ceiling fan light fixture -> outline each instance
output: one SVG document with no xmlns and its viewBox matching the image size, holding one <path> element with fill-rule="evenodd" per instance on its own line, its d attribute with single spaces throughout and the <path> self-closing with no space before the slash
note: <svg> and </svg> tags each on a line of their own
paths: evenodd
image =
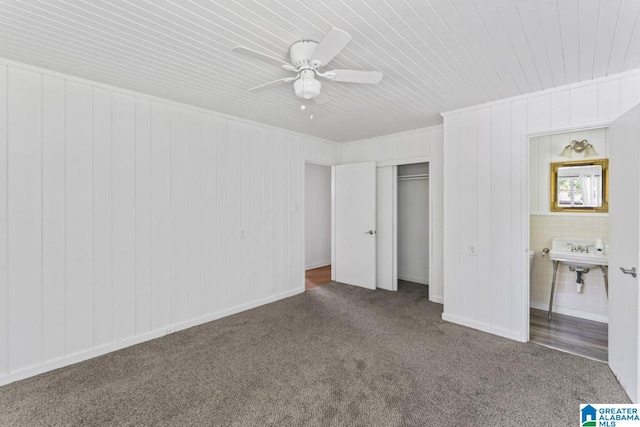
<svg viewBox="0 0 640 427">
<path fill-rule="evenodd" d="M 312 99 L 319 96 L 321 89 L 322 85 L 319 81 L 312 77 L 304 77 L 306 78 L 301 78 L 295 81 L 294 85 L 294 89 L 296 96 L 306 99 Z"/>
</svg>

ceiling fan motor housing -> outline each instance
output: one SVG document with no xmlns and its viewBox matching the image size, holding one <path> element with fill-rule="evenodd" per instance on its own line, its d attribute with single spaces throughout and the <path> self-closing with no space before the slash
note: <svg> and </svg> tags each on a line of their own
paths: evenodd
<svg viewBox="0 0 640 427">
<path fill-rule="evenodd" d="M 311 40 L 302 40 L 294 43 L 290 46 L 289 50 L 289 54 L 291 63 L 294 67 L 298 68 L 302 66 L 311 66 L 311 56 L 315 50 L 319 43 Z"/>
</svg>

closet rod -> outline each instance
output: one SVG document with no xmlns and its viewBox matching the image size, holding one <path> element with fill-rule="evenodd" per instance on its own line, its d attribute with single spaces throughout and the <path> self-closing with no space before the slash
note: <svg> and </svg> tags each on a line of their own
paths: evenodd
<svg viewBox="0 0 640 427">
<path fill-rule="evenodd" d="M 429 174 L 417 174 L 413 175 L 404 175 L 398 176 L 398 180 L 419 179 L 424 179 L 429 178 Z"/>
</svg>

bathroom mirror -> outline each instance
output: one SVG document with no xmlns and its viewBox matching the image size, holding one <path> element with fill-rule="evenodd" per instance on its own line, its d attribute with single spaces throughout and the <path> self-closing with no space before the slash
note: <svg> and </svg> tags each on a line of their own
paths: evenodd
<svg viewBox="0 0 640 427">
<path fill-rule="evenodd" d="M 601 213 L 608 212 L 608 159 L 591 160 L 560 162 L 551 163 L 551 212 L 582 212 Z"/>
</svg>

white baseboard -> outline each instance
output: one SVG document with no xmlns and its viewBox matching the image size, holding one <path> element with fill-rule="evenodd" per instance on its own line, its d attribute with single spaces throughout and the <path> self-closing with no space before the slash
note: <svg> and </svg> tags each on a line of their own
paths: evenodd
<svg viewBox="0 0 640 427">
<path fill-rule="evenodd" d="M 329 260 L 327 261 L 325 261 L 313 263 L 310 264 L 305 266 L 305 270 L 309 270 L 322 267 L 329 265 L 331 265 L 331 261 Z"/>
<path fill-rule="evenodd" d="M 552 312 L 555 313 L 566 315 L 583 319 L 595 321 L 608 324 L 608 316 L 567 308 L 556 306 L 554 306 Z M 530 301 L 530 307 L 533 308 L 548 311 L 548 304 Z"/>
<path fill-rule="evenodd" d="M 518 334 L 506 329 L 492 326 L 492 325 L 452 315 L 445 313 L 442 314 L 442 319 L 446 321 L 475 329 L 521 342 L 526 342 L 523 338 L 521 334 Z"/>
<path fill-rule="evenodd" d="M 215 320 L 289 297 L 305 292 L 303 287 L 244 304 L 179 323 L 173 324 L 167 327 L 90 349 L 67 355 L 63 357 L 50 360 L 40 364 L 31 366 L 0 375 L 0 386 L 31 377 L 49 371 L 61 368 L 131 346 L 164 336 L 172 333 Z"/>
<path fill-rule="evenodd" d="M 403 275 L 398 274 L 398 280 L 403 280 L 425 285 L 428 285 L 428 278 L 423 278 L 411 276 Z"/>
<path fill-rule="evenodd" d="M 444 304 L 444 301 L 442 297 L 438 296 L 430 296 L 429 299 L 432 302 L 440 304 Z"/>
</svg>

